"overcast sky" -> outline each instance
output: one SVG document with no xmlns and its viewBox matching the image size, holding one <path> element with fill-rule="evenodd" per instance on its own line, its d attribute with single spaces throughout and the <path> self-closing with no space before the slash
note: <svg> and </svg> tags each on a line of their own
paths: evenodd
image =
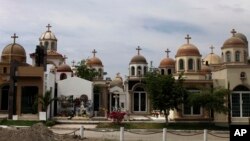
<svg viewBox="0 0 250 141">
<path fill-rule="evenodd" d="M 179 47 L 186 42 L 184 38 L 188 33 L 192 38 L 190 42 L 198 47 L 203 58 L 210 52 L 209 46 L 214 45 L 216 54 L 221 54 L 220 49 L 226 39 L 232 36 L 230 32 L 233 28 L 250 38 L 250 0 L 0 0 L 0 47 L 1 51 L 7 44 L 14 42 L 10 37 L 15 33 L 20 37 L 16 41 L 25 48 L 28 59 L 30 53 L 34 52 L 39 38 L 42 33 L 46 31 L 46 26 L 49 22 L 52 26 L 51 30 L 56 36 L 58 40 L 58 52 L 69 57 L 66 63 L 71 64 L 72 60 L 78 61 L 92 56 L 92 50 L 97 49 L 97 55 L 102 61 L 104 66 L 104 70 L 108 73 L 107 77 L 114 77 L 117 72 L 120 72 L 123 77 L 128 74 L 128 68 L 130 60 L 136 53 L 136 47 L 140 45 L 142 49 L 141 54 L 144 55 L 148 62 L 153 61 L 153 65 L 157 68 L 162 58 L 163 59 L 166 55 L 164 51 L 168 48 L 171 50 L 170 57 L 174 58 Z M 29 58 L 28 62 L 32 62 Z"/>
</svg>

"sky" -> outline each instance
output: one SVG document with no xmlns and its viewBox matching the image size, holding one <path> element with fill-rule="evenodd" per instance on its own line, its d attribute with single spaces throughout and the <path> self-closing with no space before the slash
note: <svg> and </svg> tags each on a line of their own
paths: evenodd
<svg viewBox="0 0 250 141">
<path fill-rule="evenodd" d="M 101 59 L 104 66 L 104 70 L 107 74 L 106 77 L 114 78 L 116 73 L 120 73 L 123 78 L 128 74 L 128 69 L 131 58 L 137 54 L 136 49 L 138 45 L 142 48 L 141 53 L 147 60 L 147 62 L 153 61 L 153 66 L 158 67 L 160 62 L 166 55 L 165 51 L 167 48 L 171 51 L 169 57 L 174 58 L 179 47 L 186 43 L 185 37 L 188 33 L 191 37 L 190 43 L 194 44 L 199 50 L 204 58 L 210 51 L 211 44 L 215 47 L 214 52 L 219 55 L 221 54 L 221 48 L 225 40 L 232 36 L 230 32 L 233 28 L 238 32 L 242 33 L 250 37 L 250 0 L 143 0 L 0 0 L 0 50 L 13 41 L 10 37 L 15 33 L 20 37 L 15 41 L 22 45 L 25 49 L 28 58 L 30 53 L 34 52 L 37 44 L 39 44 L 39 38 L 46 30 L 46 24 L 52 25 L 51 31 L 54 33 L 58 40 L 58 52 L 68 57 L 67 62 L 70 66 L 73 60 L 79 61 L 93 56 L 91 52 L 95 49 L 97 50 L 96 56 Z M 32 63 L 29 58 L 27 63 Z"/>
</svg>

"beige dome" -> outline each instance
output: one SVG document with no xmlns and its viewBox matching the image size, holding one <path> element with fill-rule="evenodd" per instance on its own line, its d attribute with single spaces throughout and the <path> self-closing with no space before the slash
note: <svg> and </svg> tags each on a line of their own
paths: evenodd
<svg viewBox="0 0 250 141">
<path fill-rule="evenodd" d="M 94 57 L 91 58 L 86 61 L 86 64 L 90 66 L 103 66 L 102 62 L 99 58 L 94 56 Z"/>
<path fill-rule="evenodd" d="M 246 45 L 248 42 L 247 38 L 244 34 L 240 33 L 236 33 L 235 36 L 235 37 L 239 38 L 245 42 Z"/>
<path fill-rule="evenodd" d="M 13 43 L 8 45 L 3 49 L 2 53 L 2 57 L 1 55 L 2 62 L 10 62 L 11 59 L 15 60 L 19 62 L 26 62 L 26 54 L 25 50 L 21 45 L 16 43 Z"/>
<path fill-rule="evenodd" d="M 208 63 L 209 64 L 213 64 L 211 65 L 216 64 L 220 64 L 221 62 L 221 57 L 220 56 L 213 53 L 211 53 L 207 55 L 204 59 L 205 64 L 207 61 Z"/>
<path fill-rule="evenodd" d="M 41 35 L 40 40 L 53 40 L 57 41 L 57 39 L 54 34 L 50 31 L 47 31 Z"/>
<path fill-rule="evenodd" d="M 122 87 L 123 85 L 123 80 L 121 76 L 120 77 L 119 72 L 116 77 L 110 82 L 110 85 L 111 87 L 118 86 Z"/>
<path fill-rule="evenodd" d="M 135 56 L 131 59 L 130 64 L 147 64 L 147 62 L 144 56 L 140 55 L 137 55 Z"/>
<path fill-rule="evenodd" d="M 72 72 L 71 67 L 70 66 L 66 64 L 64 64 L 60 65 L 57 69 L 57 72 Z"/>
<path fill-rule="evenodd" d="M 199 51 L 197 47 L 195 45 L 191 44 L 185 44 L 183 45 L 179 48 L 177 52 L 176 57 L 185 56 L 201 56 Z"/>
<path fill-rule="evenodd" d="M 241 39 L 237 37 L 234 36 L 230 38 L 225 41 L 222 47 L 222 49 L 225 48 L 240 47 L 246 47 L 246 46 L 245 42 Z"/>
<path fill-rule="evenodd" d="M 175 61 L 171 58 L 167 58 L 167 57 L 163 59 L 162 59 L 160 63 L 159 68 L 164 68 L 171 67 L 175 67 Z"/>
</svg>

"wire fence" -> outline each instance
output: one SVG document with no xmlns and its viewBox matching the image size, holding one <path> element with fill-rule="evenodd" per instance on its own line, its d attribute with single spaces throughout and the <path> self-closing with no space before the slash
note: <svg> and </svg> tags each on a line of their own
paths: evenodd
<svg viewBox="0 0 250 141">
<path fill-rule="evenodd" d="M 61 135 L 69 135 L 71 134 L 76 135 L 80 135 L 81 138 L 95 138 L 100 140 L 101 141 L 107 141 L 105 140 L 114 141 L 184 141 L 182 140 L 189 141 L 228 141 L 229 139 L 229 132 L 227 131 L 223 132 L 215 131 L 209 131 L 205 129 L 202 131 L 186 131 L 170 130 L 166 130 L 168 129 L 164 128 L 161 130 L 157 129 L 157 130 L 150 129 L 152 130 L 138 129 L 124 129 L 124 127 L 121 127 L 120 130 L 116 129 L 100 129 L 92 128 L 94 129 L 84 128 L 82 125 L 81 128 L 70 131 L 63 133 L 59 133 L 53 132 L 54 134 Z"/>
</svg>

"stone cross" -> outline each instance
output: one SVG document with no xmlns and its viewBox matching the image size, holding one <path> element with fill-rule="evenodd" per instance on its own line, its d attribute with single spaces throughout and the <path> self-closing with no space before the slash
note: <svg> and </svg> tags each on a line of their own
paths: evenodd
<svg viewBox="0 0 250 141">
<path fill-rule="evenodd" d="M 18 35 L 17 37 L 15 32 L 13 37 L 12 35 L 11 38 L 13 38 L 13 42 L 15 45 L 16 38 L 18 38 Z"/>
<path fill-rule="evenodd" d="M 72 64 L 72 66 L 75 66 L 75 62 L 76 63 L 73 59 Z"/>
<path fill-rule="evenodd" d="M 46 27 L 49 29 L 46 31 L 50 31 L 51 26 L 52 27 L 49 23 Z"/>
<path fill-rule="evenodd" d="M 232 33 L 234 37 L 236 32 L 237 33 L 235 29 L 232 29 L 231 33 Z"/>
<path fill-rule="evenodd" d="M 94 55 L 98 52 L 94 49 L 92 52 L 94 57 L 96 56 Z"/>
<path fill-rule="evenodd" d="M 184 38 L 187 40 L 187 44 L 189 44 L 189 41 L 191 38 L 188 33 L 187 36 Z"/>
<path fill-rule="evenodd" d="M 211 50 L 211 54 L 213 54 L 213 50 L 214 48 L 212 44 L 210 48 Z"/>
<path fill-rule="evenodd" d="M 138 55 L 140 55 L 140 50 L 142 50 L 139 45 L 136 49 L 138 51 Z"/>
<path fill-rule="evenodd" d="M 171 52 L 168 48 L 165 52 L 167 53 L 167 58 L 169 58 L 169 53 Z"/>
</svg>

